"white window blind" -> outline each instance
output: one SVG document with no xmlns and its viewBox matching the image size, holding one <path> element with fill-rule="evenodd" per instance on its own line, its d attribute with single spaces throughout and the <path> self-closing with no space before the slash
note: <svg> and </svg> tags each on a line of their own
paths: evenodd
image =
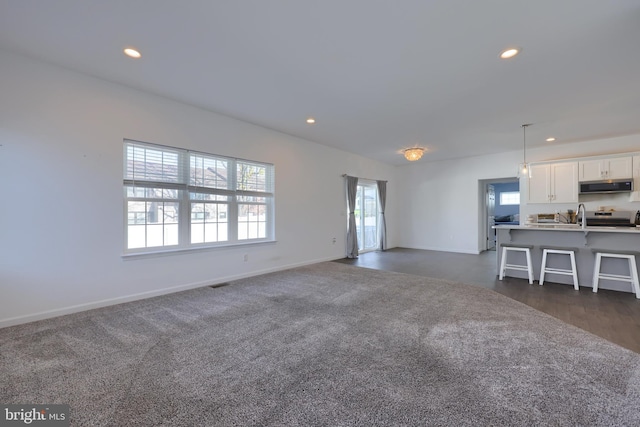
<svg viewBox="0 0 640 427">
<path fill-rule="evenodd" d="M 124 178 L 126 221 L 125 251 L 129 253 L 200 247 L 230 245 L 251 241 L 274 241 L 274 166 L 270 164 L 134 141 L 124 140 Z"/>
</svg>

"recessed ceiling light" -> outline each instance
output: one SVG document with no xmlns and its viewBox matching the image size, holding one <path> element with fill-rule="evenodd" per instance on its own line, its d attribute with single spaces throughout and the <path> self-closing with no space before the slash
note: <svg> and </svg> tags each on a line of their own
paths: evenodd
<svg viewBox="0 0 640 427">
<path fill-rule="evenodd" d="M 141 57 L 141 53 L 135 49 L 131 48 L 125 48 L 124 51 L 125 54 L 130 57 L 136 59 Z"/>
<path fill-rule="evenodd" d="M 545 140 L 548 142 L 553 142 L 557 139 L 554 137 L 550 137 Z"/>
<path fill-rule="evenodd" d="M 500 58 L 503 59 L 508 59 L 513 57 L 520 53 L 521 49 L 515 48 L 510 48 L 505 50 L 500 53 Z"/>
<path fill-rule="evenodd" d="M 312 117 L 310 117 L 306 119 L 306 123 L 309 124 L 315 124 L 316 120 Z"/>
</svg>

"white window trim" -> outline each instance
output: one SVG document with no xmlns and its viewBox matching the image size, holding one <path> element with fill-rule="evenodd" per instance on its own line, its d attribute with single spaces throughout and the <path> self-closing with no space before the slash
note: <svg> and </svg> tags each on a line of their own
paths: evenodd
<svg viewBox="0 0 640 427">
<path fill-rule="evenodd" d="M 123 213 L 124 223 L 123 258 L 143 257 L 195 251 L 270 243 L 275 243 L 275 168 L 273 164 L 226 156 L 125 139 L 123 153 Z M 136 187 L 169 188 L 179 190 L 179 197 L 168 201 L 179 203 L 178 238 L 178 245 L 173 245 L 135 248 L 128 249 L 128 202 L 134 200 L 149 200 L 151 198 L 139 197 L 127 197 L 127 187 Z M 228 173 L 227 180 L 231 188 L 236 188 L 236 165 L 241 162 L 247 163 L 266 168 L 267 175 L 265 179 L 266 187 L 265 191 L 252 191 L 214 188 L 194 186 L 189 182 L 190 176 L 190 161 L 191 155 L 196 155 L 212 157 L 226 161 Z M 193 193 L 200 193 L 224 195 L 230 197 L 226 203 L 228 207 L 227 215 L 228 221 L 228 240 L 216 242 L 191 243 L 191 202 L 199 202 L 189 196 Z M 127 147 L 132 145 L 163 151 L 178 153 L 181 159 L 178 183 L 164 183 L 160 181 L 138 180 L 127 178 Z M 237 196 L 252 196 L 266 198 L 266 203 L 248 202 L 265 206 L 266 216 L 266 236 L 262 238 L 253 238 L 239 239 L 237 235 L 238 211 L 238 205 L 248 203 L 237 200 Z"/>
</svg>

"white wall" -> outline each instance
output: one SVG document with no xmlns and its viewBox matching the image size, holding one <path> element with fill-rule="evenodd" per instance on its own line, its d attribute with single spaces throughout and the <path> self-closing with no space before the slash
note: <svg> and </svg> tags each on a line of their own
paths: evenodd
<svg viewBox="0 0 640 427">
<path fill-rule="evenodd" d="M 398 168 L 397 178 L 398 184 L 403 190 L 399 196 L 400 217 L 397 246 L 403 247 L 467 253 L 478 253 L 483 250 L 482 239 L 480 201 L 483 197 L 480 181 L 513 177 L 517 174 L 518 163 L 522 161 L 522 151 L 515 151 L 506 153 L 466 158 L 434 163 L 419 162 Z M 527 161 L 532 162 L 638 151 L 640 147 L 640 134 L 603 140 L 564 144 L 553 144 L 527 151 Z M 588 209 L 596 209 L 601 205 L 634 211 L 640 209 L 640 202 L 630 202 L 627 194 L 598 196 L 580 196 Z M 520 179 L 521 196 L 523 203 L 520 210 L 521 218 L 526 218 L 526 214 L 536 212 L 553 212 L 557 209 L 577 209 L 574 205 L 550 205 L 544 204 L 526 205 L 527 185 L 525 178 Z"/>
<path fill-rule="evenodd" d="M 401 225 L 396 246 L 423 249 L 470 253 L 479 253 L 479 219 L 482 215 L 479 209 L 479 180 L 515 177 L 520 153 L 512 152 L 495 155 L 473 157 L 433 163 L 421 162 L 398 168 L 397 181 L 403 190 L 399 196 Z"/>
<path fill-rule="evenodd" d="M 0 193 L 3 197 L 0 218 L 0 327 L 127 300 L 226 281 L 231 279 L 313 262 L 344 257 L 346 208 L 342 174 L 388 180 L 387 212 L 389 247 L 396 246 L 396 168 L 355 155 L 269 130 L 160 97 L 138 91 L 0 50 Z M 131 139 L 274 163 L 276 168 L 276 243 L 123 260 L 123 219 L 122 156 L 123 137 Z M 243 262 L 243 254 L 249 254 L 249 262 Z"/>
</svg>

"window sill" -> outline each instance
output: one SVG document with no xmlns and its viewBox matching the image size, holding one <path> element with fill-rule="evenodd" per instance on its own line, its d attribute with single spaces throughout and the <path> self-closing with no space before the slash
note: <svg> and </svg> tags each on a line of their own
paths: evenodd
<svg viewBox="0 0 640 427">
<path fill-rule="evenodd" d="M 201 252 L 221 250 L 243 247 L 268 245 L 277 243 L 277 240 L 270 240 L 266 241 L 255 241 L 212 246 L 205 246 L 185 248 L 166 249 L 142 252 L 125 253 L 120 256 L 124 260 L 128 260 L 158 257 L 197 252 Z"/>
</svg>

